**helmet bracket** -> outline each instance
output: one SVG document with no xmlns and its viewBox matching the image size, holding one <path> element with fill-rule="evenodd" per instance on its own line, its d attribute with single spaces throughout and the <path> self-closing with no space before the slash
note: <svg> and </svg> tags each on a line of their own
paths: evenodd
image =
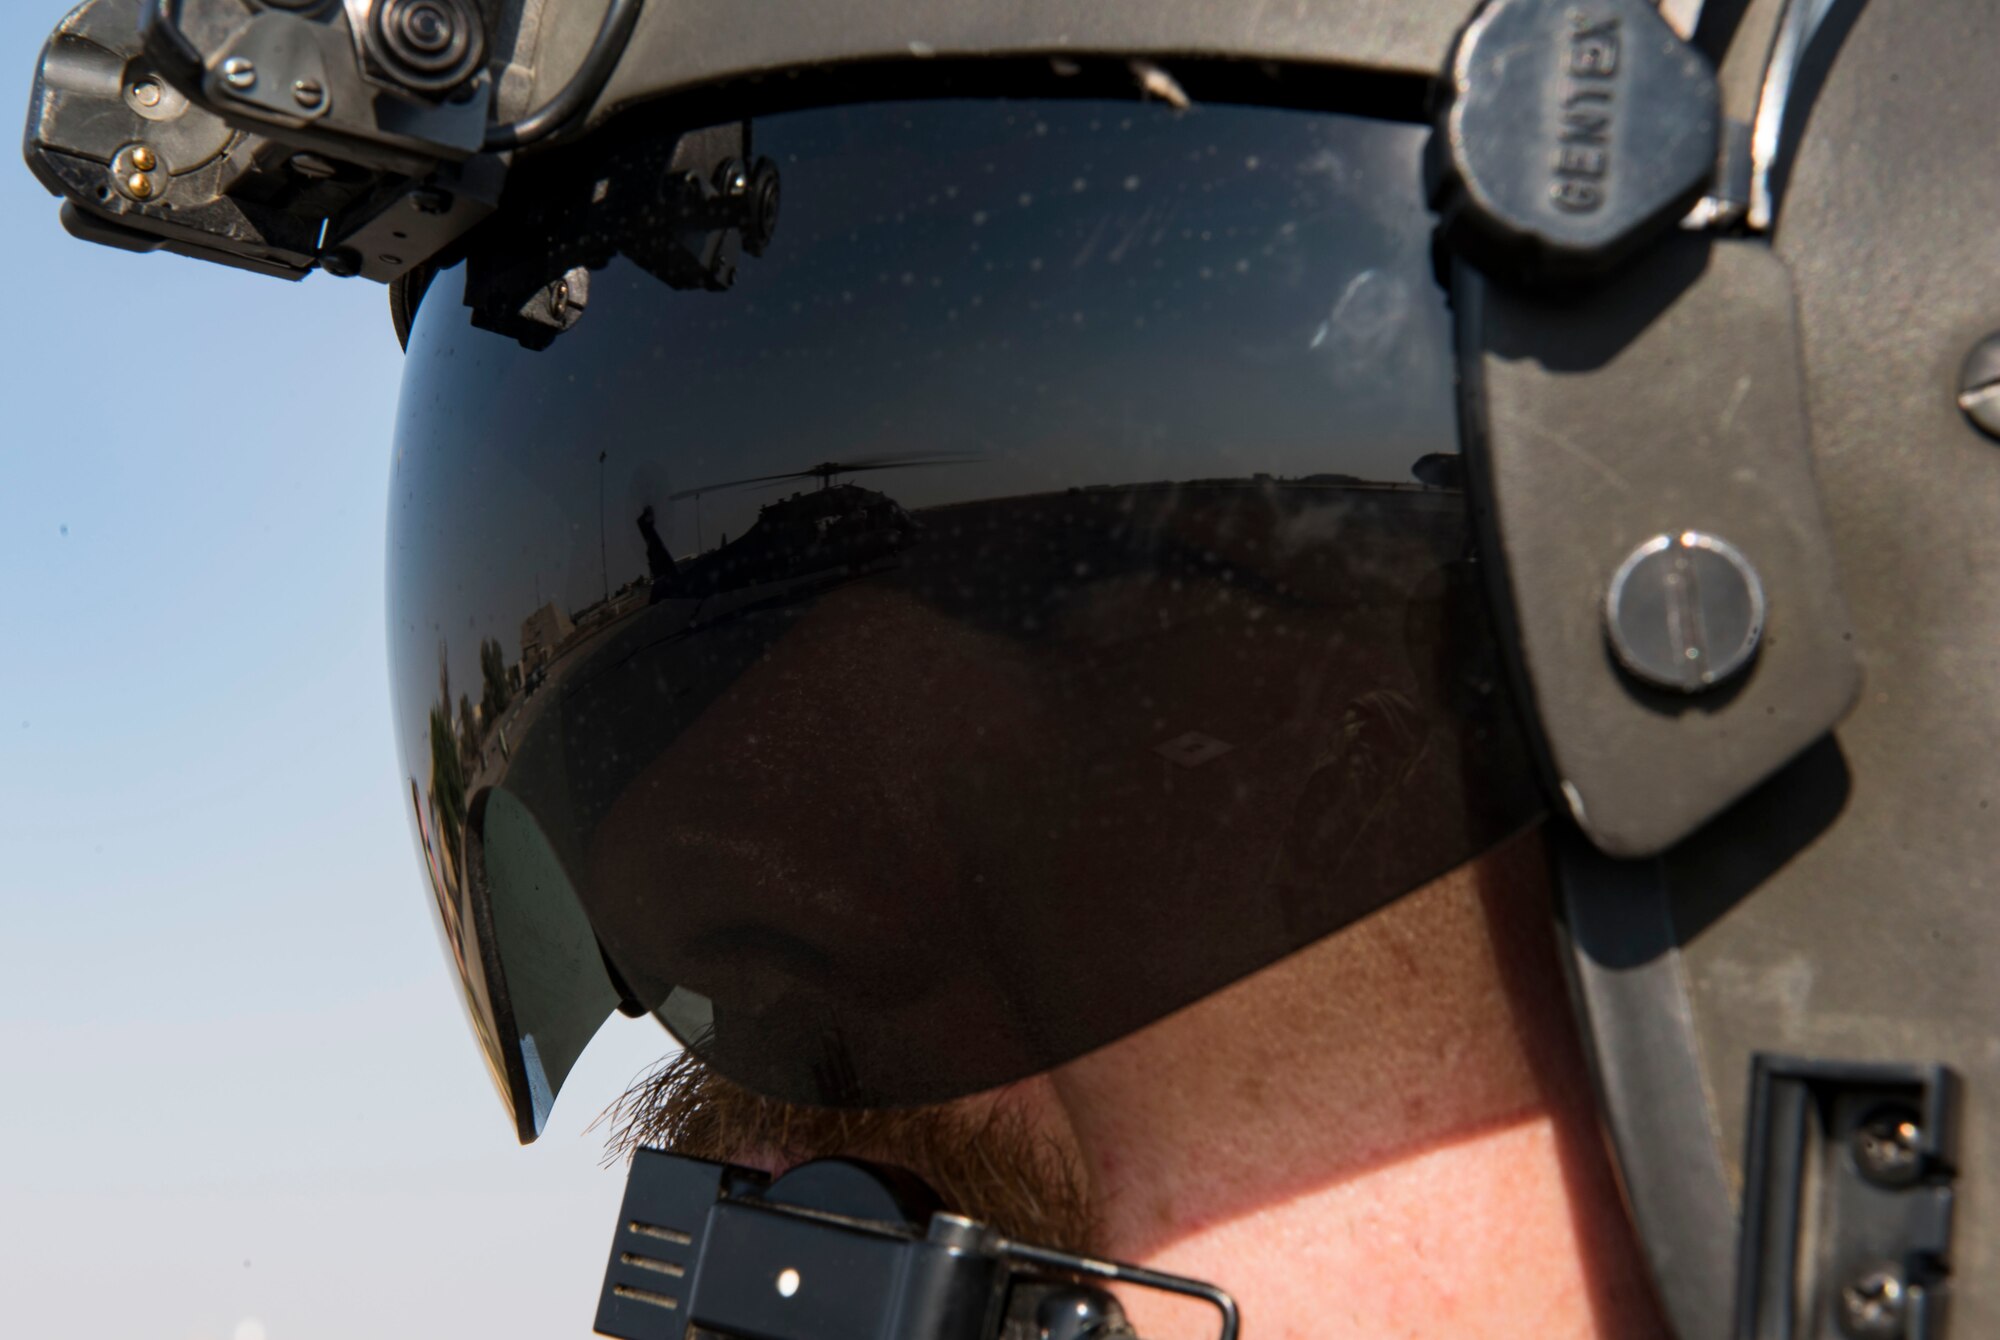
<svg viewBox="0 0 2000 1340">
<path fill-rule="evenodd" d="M 1930 1340 L 1942 1333 L 1953 1207 L 1956 1075 L 1942 1065 L 1864 1064 L 1757 1054 L 1753 1061 L 1734 1337 L 1738 1340 L 1779 1340 L 1834 1333 Z"/>
<path fill-rule="evenodd" d="M 64 19 L 43 51 L 31 103 L 26 149 L 29 165 L 50 190 L 66 198 L 65 222 L 78 236 L 135 250 L 161 249 L 297 280 L 314 268 L 386 281 L 409 271 L 486 217 L 498 203 L 507 164 L 480 149 L 486 128 L 490 79 L 481 69 L 447 95 L 386 87 L 368 69 L 344 7 L 324 5 L 253 10 L 238 0 L 89 0 Z"/>
<path fill-rule="evenodd" d="M 543 349 L 581 320 L 588 303 L 589 275 L 622 254 L 671 289 L 721 292 L 731 288 L 741 256 L 760 256 L 777 227 L 779 172 L 769 158 L 753 157 L 752 123 L 742 121 L 689 132 L 619 137 L 609 145 L 580 149 L 557 167 L 525 166 L 517 188 L 522 203 L 503 219 L 468 266 L 465 299 L 475 325 L 515 339 L 526 348 Z"/>
<path fill-rule="evenodd" d="M 1116 1300 L 1094 1283 L 1122 1283 L 1199 1299 L 1219 1314 L 1218 1340 L 1236 1340 L 1239 1316 L 1228 1294 L 1198 1281 L 1010 1241 L 974 1220 L 935 1210 L 936 1197 L 911 1175 L 846 1160 L 812 1161 L 772 1181 L 756 1171 L 643 1148 L 633 1158 L 594 1329 L 620 1340 L 668 1340 L 686 1331 L 763 1340 L 991 1340 L 1023 1333 L 1055 1337 L 1132 1336 Z"/>
<path fill-rule="evenodd" d="M 1487 552 L 1504 556 L 1497 597 L 1552 784 L 1583 831 L 1609 856 L 1654 856 L 1729 806 L 1832 728 L 1856 699 L 1860 673 L 1811 466 L 1796 314 L 1787 270 L 1761 243 L 1682 233 L 1655 246 L 1648 265 L 1565 299 L 1511 292 L 1459 264 L 1451 279 L 1460 340 L 1461 432 Z M 1756 659 L 1741 674 L 1668 693 L 1636 678 L 1615 656 L 1606 628 L 1607 600 L 1622 564 L 1652 540 L 1693 535 L 1726 540 L 1767 602 Z M 1705 654 L 1699 635 L 1676 632 L 1688 655 Z"/>
</svg>

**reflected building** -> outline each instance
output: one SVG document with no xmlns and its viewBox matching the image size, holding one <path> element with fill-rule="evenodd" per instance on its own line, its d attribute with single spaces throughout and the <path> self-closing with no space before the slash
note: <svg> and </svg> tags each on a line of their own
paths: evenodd
<svg viewBox="0 0 2000 1340">
<path fill-rule="evenodd" d="M 563 641 L 557 643 L 552 654 L 559 657 L 581 639 L 646 607 L 652 590 L 652 579 L 638 576 L 614 590 L 608 599 L 594 602 L 576 611 L 571 620 L 572 628 Z"/>
<path fill-rule="evenodd" d="M 531 613 L 521 624 L 521 665 L 524 674 L 531 674 L 552 660 L 575 631 L 574 623 L 553 601 Z"/>
</svg>

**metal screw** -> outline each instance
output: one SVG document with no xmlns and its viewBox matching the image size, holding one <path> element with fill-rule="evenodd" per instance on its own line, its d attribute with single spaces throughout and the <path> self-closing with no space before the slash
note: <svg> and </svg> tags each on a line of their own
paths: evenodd
<svg viewBox="0 0 2000 1340">
<path fill-rule="evenodd" d="M 131 150 L 130 159 L 132 166 L 140 172 L 151 172 L 157 167 L 157 157 L 150 148 L 142 145 Z"/>
<path fill-rule="evenodd" d="M 544 287 L 521 311 L 525 317 L 560 331 L 572 329 L 581 319 L 588 307 L 590 294 L 590 271 L 578 265 Z"/>
<path fill-rule="evenodd" d="M 1632 675 L 1654 687 L 1691 694 L 1710 689 L 1747 667 L 1760 643 L 1766 614 L 1761 583 L 1747 559 L 1727 541 L 1692 529 L 1674 535 L 1659 534 L 1636 548 L 1615 571 L 1606 594 L 1604 613 L 1608 640 L 1619 663 Z"/>
<path fill-rule="evenodd" d="M 143 172 L 134 172 L 126 182 L 127 189 L 132 196 L 140 200 L 150 199 L 154 193 L 154 184 L 150 176 Z"/>
<path fill-rule="evenodd" d="M 132 99 L 142 106 L 150 108 L 158 106 L 162 100 L 163 94 L 159 84 L 150 80 L 145 80 L 134 85 L 131 90 Z"/>
<path fill-rule="evenodd" d="M 335 248 L 322 253 L 318 258 L 319 267 L 328 274 L 338 278 L 347 278 L 360 274 L 362 267 L 362 259 L 358 253 L 349 248 Z"/>
<path fill-rule="evenodd" d="M 2000 439 L 2000 332 L 1981 340 L 1970 352 L 1962 368 L 1957 403 L 1968 419 L 1989 437 Z"/>
<path fill-rule="evenodd" d="M 1132 1334 L 1123 1324 L 1122 1312 L 1108 1296 L 1086 1289 L 1078 1288 L 1050 1293 L 1043 1298 L 1036 1312 L 1037 1327 L 1043 1340 L 1091 1340 Z"/>
<path fill-rule="evenodd" d="M 1906 1289 L 1898 1273 L 1887 1267 L 1874 1267 L 1866 1270 L 1848 1280 L 1841 1288 L 1839 1302 L 1840 1321 L 1843 1329 L 1858 1340 L 1892 1340 L 1903 1335 L 1906 1304 Z"/>
<path fill-rule="evenodd" d="M 257 79 L 257 73 L 253 62 L 246 57 L 236 56 L 225 61 L 221 68 L 225 82 L 232 88 L 242 92 L 253 88 Z"/>
<path fill-rule="evenodd" d="M 300 78 L 293 83 L 293 93 L 295 101 L 303 108 L 309 110 L 318 109 L 325 100 L 325 90 L 320 81 L 310 78 Z"/>
<path fill-rule="evenodd" d="M 1915 1180 L 1922 1168 L 1918 1146 L 1923 1132 L 1912 1114 L 1902 1109 L 1888 1109 L 1873 1115 L 1854 1131 L 1852 1144 L 1857 1163 L 1864 1176 L 1882 1186 L 1903 1186 Z"/>
</svg>

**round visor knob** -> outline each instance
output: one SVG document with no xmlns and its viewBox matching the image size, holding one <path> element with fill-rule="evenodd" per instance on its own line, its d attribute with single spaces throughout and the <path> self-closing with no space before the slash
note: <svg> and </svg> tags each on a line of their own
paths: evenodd
<svg viewBox="0 0 2000 1340">
<path fill-rule="evenodd" d="M 1426 174 L 1443 244 L 1495 277 L 1530 284 L 1576 283 L 1599 276 L 1677 223 L 1704 191 L 1715 170 L 1722 120 L 1717 82 L 1707 58 L 1684 42 L 1646 0 L 1487 0 L 1457 37 L 1440 90 L 1443 99 L 1426 156 Z"/>
<path fill-rule="evenodd" d="M 1618 567 L 1607 590 L 1604 613 L 1607 638 L 1618 662 L 1628 673 L 1654 688 L 1692 694 L 1713 688 L 1741 672 L 1752 661 L 1764 633 L 1765 603 L 1761 582 L 1749 562 L 1733 545 L 1712 535 L 1690 530 L 1671 535 L 1658 535 L 1637 547 Z"/>
</svg>

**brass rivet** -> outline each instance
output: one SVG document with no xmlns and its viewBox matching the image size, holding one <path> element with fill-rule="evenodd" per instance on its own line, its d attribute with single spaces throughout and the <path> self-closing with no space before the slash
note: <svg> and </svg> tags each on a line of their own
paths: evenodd
<svg viewBox="0 0 2000 1340">
<path fill-rule="evenodd" d="M 141 200 L 150 198 L 154 192 L 153 179 L 143 172 L 136 172 L 130 177 L 127 183 L 127 187 L 132 195 Z"/>
<path fill-rule="evenodd" d="M 151 172 L 157 165 L 156 155 L 148 147 L 140 146 L 132 150 L 131 157 L 132 165 L 141 172 Z"/>
</svg>

